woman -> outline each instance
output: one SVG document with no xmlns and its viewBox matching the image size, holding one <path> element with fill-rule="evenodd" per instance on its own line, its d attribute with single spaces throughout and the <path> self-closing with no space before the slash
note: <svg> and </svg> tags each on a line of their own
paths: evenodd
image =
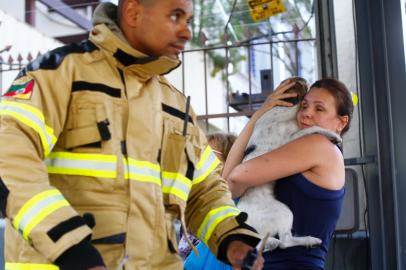
<svg viewBox="0 0 406 270">
<path fill-rule="evenodd" d="M 231 149 L 223 170 L 223 177 L 228 180 L 233 197 L 240 197 L 247 188 L 278 180 L 275 190 L 276 197 L 290 208 L 294 216 L 292 232 L 298 235 L 308 235 L 322 239 L 322 244 L 316 248 L 296 247 L 284 249 L 277 249 L 264 254 L 265 262 L 264 269 L 324 269 L 324 264 L 328 248 L 340 212 L 344 194 L 345 171 L 344 166 L 344 160 L 340 149 L 321 134 L 314 134 L 305 136 L 286 144 L 275 150 L 245 162 L 241 163 L 247 143 L 250 137 L 256 121 L 267 111 L 275 106 L 293 106 L 283 99 L 294 97 L 295 94 L 284 93 L 293 83 L 284 83 L 275 90 L 268 98 L 264 104 L 252 117 L 239 136 Z M 322 79 L 313 84 L 301 103 L 297 116 L 297 123 L 300 129 L 308 128 L 316 125 L 342 135 L 348 130 L 353 110 L 353 106 L 350 94 L 345 85 L 335 79 Z"/>
</svg>

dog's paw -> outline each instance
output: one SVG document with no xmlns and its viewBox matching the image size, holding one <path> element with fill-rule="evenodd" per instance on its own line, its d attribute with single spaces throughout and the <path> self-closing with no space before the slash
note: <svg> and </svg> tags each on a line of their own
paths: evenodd
<svg viewBox="0 0 406 270">
<path fill-rule="evenodd" d="M 321 239 L 309 236 L 304 237 L 305 239 L 305 244 L 306 242 L 305 246 L 309 248 L 312 248 L 320 246 L 322 244 L 322 240 Z"/>
<path fill-rule="evenodd" d="M 280 245 L 281 241 L 278 239 L 271 237 L 269 237 L 265 245 L 264 251 L 266 252 L 267 251 L 271 251 L 275 249 Z"/>
</svg>

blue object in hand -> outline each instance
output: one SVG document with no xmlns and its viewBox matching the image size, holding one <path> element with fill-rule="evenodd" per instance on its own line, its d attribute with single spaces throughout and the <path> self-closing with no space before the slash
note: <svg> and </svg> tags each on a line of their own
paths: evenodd
<svg viewBox="0 0 406 270">
<path fill-rule="evenodd" d="M 251 270 L 254 263 L 258 256 L 258 252 L 257 249 L 254 249 L 247 253 L 247 254 L 243 261 L 242 270 Z"/>
</svg>

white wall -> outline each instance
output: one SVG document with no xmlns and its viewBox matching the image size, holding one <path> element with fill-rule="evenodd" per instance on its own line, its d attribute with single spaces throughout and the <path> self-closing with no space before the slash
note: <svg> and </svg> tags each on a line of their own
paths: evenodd
<svg viewBox="0 0 406 270">
<path fill-rule="evenodd" d="M 52 37 L 64 36 L 69 35 L 82 34 L 88 32 L 76 26 L 77 25 L 66 19 L 59 14 L 55 12 L 48 12 L 48 8 L 44 5 L 37 2 L 36 5 L 36 14 L 35 27 L 49 36 Z M 91 9 L 85 10 L 87 9 L 75 9 L 79 14 L 86 18 L 91 19 L 92 14 Z"/>
<path fill-rule="evenodd" d="M 16 0 L 10 1 L 6 0 L 2 0 L 1 2 L 0 0 L 0 10 L 14 17 L 20 21 L 24 21 L 25 20 L 25 16 L 24 12 L 25 8 L 25 1 L 23 0 Z"/>
<path fill-rule="evenodd" d="M 0 28 L 0 51 L 8 45 L 12 45 L 11 51 L 1 53 L 1 56 L 6 63 L 9 56 L 10 56 L 16 59 L 20 53 L 25 60 L 29 52 L 34 58 L 38 55 L 38 51 L 42 54 L 51 49 L 61 46 L 61 43 L 39 32 L 34 28 L 22 22 L 0 10 L 0 19 L 1 23 Z M 2 91 L 7 90 L 18 71 L 4 71 L 0 73 L 1 78 L 0 81 L 0 86 Z M 8 68 L 8 66 L 2 65 L 3 69 Z M 27 64 L 27 59 L 22 62 Z"/>
<path fill-rule="evenodd" d="M 53 37 L 69 35 L 85 33 L 86 32 L 78 27 L 73 23 L 64 18 L 60 15 L 55 12 L 48 12 L 48 8 L 43 4 L 37 1 L 35 5 L 35 9 L 28 12 L 33 12 L 35 19 L 35 27 L 38 31 L 42 32 L 48 36 Z M 10 1 L 2 0 L 0 3 L 0 9 L 22 22 L 26 21 L 25 20 L 25 0 L 14 0 Z M 79 10 L 75 10 L 85 17 L 90 19 L 92 14 L 90 9 L 83 9 Z"/>
</svg>

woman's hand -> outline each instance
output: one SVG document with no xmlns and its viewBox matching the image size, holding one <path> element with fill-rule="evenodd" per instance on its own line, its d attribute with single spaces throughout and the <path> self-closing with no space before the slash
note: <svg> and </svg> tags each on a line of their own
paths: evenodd
<svg viewBox="0 0 406 270">
<path fill-rule="evenodd" d="M 255 121 L 261 117 L 264 113 L 276 106 L 282 106 L 289 107 L 293 106 L 293 104 L 289 102 L 283 100 L 283 99 L 295 97 L 297 96 L 297 93 L 286 93 L 287 89 L 288 90 L 296 84 L 296 82 L 288 80 L 278 86 L 267 98 L 260 108 L 252 117 L 254 121 Z"/>
</svg>

